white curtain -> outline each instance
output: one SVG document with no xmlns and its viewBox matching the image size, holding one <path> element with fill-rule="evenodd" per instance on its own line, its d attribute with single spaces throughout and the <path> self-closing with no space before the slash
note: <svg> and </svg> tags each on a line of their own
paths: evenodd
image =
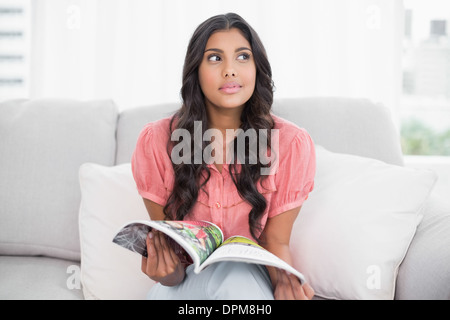
<svg viewBox="0 0 450 320">
<path fill-rule="evenodd" d="M 275 98 L 311 96 L 342 96 L 367 98 L 384 104 L 396 110 L 401 90 L 401 60 L 403 20 L 403 5 L 401 0 L 249 0 L 243 1 L 181 0 L 33 0 L 33 35 L 32 45 L 31 98 L 58 97 L 81 99 L 113 99 L 121 109 L 148 104 L 180 101 L 179 94 L 182 68 L 188 42 L 195 28 L 203 21 L 213 15 L 229 12 L 236 12 L 246 19 L 259 34 L 267 50 L 273 71 L 276 88 Z"/>
</svg>

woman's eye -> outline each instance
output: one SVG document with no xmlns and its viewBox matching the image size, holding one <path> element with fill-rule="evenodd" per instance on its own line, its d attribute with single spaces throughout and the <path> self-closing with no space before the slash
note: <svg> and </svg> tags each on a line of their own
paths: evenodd
<svg viewBox="0 0 450 320">
<path fill-rule="evenodd" d="M 213 62 L 217 62 L 221 60 L 219 56 L 215 55 L 210 55 L 209 57 L 208 55 L 208 60 Z"/>
<path fill-rule="evenodd" d="M 246 53 L 244 53 L 240 54 L 237 58 L 239 60 L 248 60 L 250 57 L 250 55 Z"/>
</svg>

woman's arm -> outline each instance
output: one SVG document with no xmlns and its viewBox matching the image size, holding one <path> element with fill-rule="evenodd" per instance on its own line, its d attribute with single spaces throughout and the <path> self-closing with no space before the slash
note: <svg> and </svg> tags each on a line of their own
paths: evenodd
<svg viewBox="0 0 450 320">
<path fill-rule="evenodd" d="M 141 270 L 153 280 L 159 282 L 163 285 L 168 286 L 175 286 L 182 282 L 185 276 L 185 270 L 183 265 L 173 250 L 168 245 L 164 235 L 161 232 L 154 230 L 147 237 L 147 248 L 148 258 L 142 257 L 142 261 Z M 152 220 L 165 220 L 165 215 L 163 211 L 163 207 L 150 200 L 144 198 L 144 203 Z"/>
<path fill-rule="evenodd" d="M 289 247 L 289 243 L 293 224 L 301 208 L 299 207 L 285 212 L 272 218 L 269 218 L 263 231 L 260 238 L 260 242 L 263 247 L 277 256 L 292 266 L 292 259 Z M 302 286 L 296 276 L 289 274 L 285 271 L 274 267 L 268 267 L 270 276 L 274 290 L 274 295 L 275 299 L 294 299 L 298 300 L 311 299 L 314 295 L 314 291 L 309 284 L 305 284 Z"/>
</svg>

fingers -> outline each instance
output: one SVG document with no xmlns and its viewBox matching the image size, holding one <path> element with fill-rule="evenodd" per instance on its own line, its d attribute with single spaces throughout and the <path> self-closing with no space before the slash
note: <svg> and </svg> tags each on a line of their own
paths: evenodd
<svg viewBox="0 0 450 320">
<path fill-rule="evenodd" d="M 157 255 L 157 251 L 155 247 L 155 242 L 153 241 L 154 235 L 152 232 L 149 232 L 146 239 L 147 249 L 147 253 L 148 257 L 152 259 L 156 257 Z"/>
<path fill-rule="evenodd" d="M 176 268 L 179 263 L 179 259 L 171 248 L 168 244 L 163 233 L 154 230 L 149 233 L 146 239 L 147 249 L 148 258 L 142 257 L 141 267 L 142 271 L 150 277 L 163 277 L 174 272 Z"/>
<path fill-rule="evenodd" d="M 288 276 L 284 270 L 279 270 L 278 275 L 278 281 L 277 286 L 278 292 L 277 299 L 284 300 L 294 300 L 295 298 L 294 292 L 293 292 L 291 283 Z"/>
<path fill-rule="evenodd" d="M 285 300 L 310 300 L 314 295 L 314 291 L 310 285 L 306 284 L 302 285 L 297 277 L 283 270 L 279 270 L 278 274 L 277 285 L 275 289 L 274 295 L 276 299 Z"/>
<path fill-rule="evenodd" d="M 165 265 L 165 260 L 164 253 L 167 249 L 166 248 L 165 242 L 162 242 L 160 232 L 153 230 L 154 231 L 149 233 L 150 238 L 150 242 L 153 242 L 158 262 L 158 264 L 163 265 Z M 151 237 L 151 234 L 153 234 L 153 237 Z"/>
<path fill-rule="evenodd" d="M 307 283 L 302 286 L 307 297 L 307 298 L 311 300 L 314 297 L 315 293 L 312 287 Z"/>
<path fill-rule="evenodd" d="M 302 285 L 297 277 L 293 275 L 289 275 L 289 279 L 292 286 L 293 293 L 296 300 L 311 300 L 315 294 L 313 288 L 307 283 L 306 283 Z"/>
<path fill-rule="evenodd" d="M 308 299 L 302 287 L 302 286 L 297 278 L 289 273 L 286 272 L 287 276 L 288 279 L 292 290 L 293 296 L 295 300 L 306 300 Z"/>
<path fill-rule="evenodd" d="M 157 232 L 155 236 L 155 247 L 158 248 L 157 252 L 159 253 L 158 258 L 160 259 L 159 263 L 164 264 L 165 268 L 165 272 L 170 273 L 174 272 L 177 264 L 179 263 L 179 259 L 176 255 L 174 251 L 168 243 L 165 234 L 161 233 L 162 232 Z"/>
<path fill-rule="evenodd" d="M 280 269 L 276 269 L 276 284 L 274 294 L 275 299 L 278 300 L 292 300 L 294 299 L 294 295 L 293 293 L 291 284 L 285 271 Z"/>
<path fill-rule="evenodd" d="M 150 276 L 154 274 L 154 270 L 156 270 L 158 266 L 158 262 L 159 260 L 157 254 L 157 250 L 155 247 L 155 243 L 153 239 L 154 235 L 151 231 L 147 236 L 146 240 L 147 252 L 147 257 L 149 258 L 143 257 L 142 256 L 141 268 L 142 272 Z"/>
</svg>

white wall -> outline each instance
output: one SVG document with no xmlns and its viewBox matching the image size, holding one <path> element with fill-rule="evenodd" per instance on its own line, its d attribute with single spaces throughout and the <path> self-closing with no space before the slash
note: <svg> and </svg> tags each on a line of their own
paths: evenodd
<svg viewBox="0 0 450 320">
<path fill-rule="evenodd" d="M 395 110 L 398 102 L 401 87 L 401 41 L 403 8 L 401 0 L 239 0 L 214 1 L 208 0 L 34 0 L 33 39 L 33 58 L 31 98 L 55 96 L 82 99 L 113 98 L 121 109 L 138 105 L 174 101 L 179 101 L 179 94 L 183 61 L 189 39 L 198 24 L 213 15 L 233 11 L 244 17 L 257 31 L 265 44 L 273 70 L 275 84 L 277 89 L 275 97 L 332 96 L 362 97 L 381 102 Z"/>
</svg>

